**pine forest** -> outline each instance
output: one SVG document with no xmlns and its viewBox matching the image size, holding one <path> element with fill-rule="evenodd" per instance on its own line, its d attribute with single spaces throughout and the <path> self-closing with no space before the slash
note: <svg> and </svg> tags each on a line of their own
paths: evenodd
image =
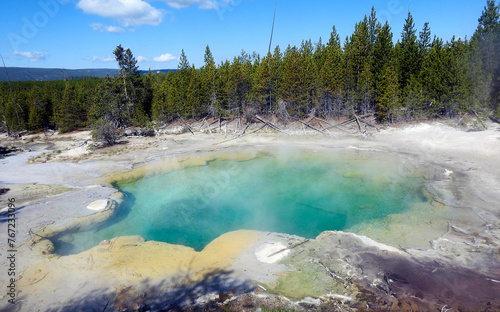
<svg viewBox="0 0 500 312">
<path fill-rule="evenodd" d="M 4 82 L 0 84 L 0 128 L 11 133 L 23 131 L 35 132 L 50 129 L 66 132 L 84 128 L 121 129 L 131 126 L 152 127 L 178 120 L 200 120 L 204 118 L 248 118 L 257 114 L 299 119 L 314 115 L 327 119 L 373 114 L 381 124 L 432 118 L 451 118 L 468 114 L 498 118 L 500 111 L 500 12 L 494 0 L 488 0 L 478 22 L 477 28 L 471 38 L 452 38 L 447 41 L 432 35 L 431 25 L 426 23 L 417 29 L 410 12 L 400 33 L 394 33 L 389 24 L 378 20 L 375 9 L 356 24 L 353 34 L 342 40 L 334 26 L 327 41 L 304 39 L 300 46 L 276 47 L 266 55 L 251 54 L 244 52 L 217 65 L 208 45 L 204 51 L 204 65 L 196 69 L 182 50 L 177 70 L 161 74 L 151 73 L 140 75 L 136 60 L 131 51 L 119 45 L 113 52 L 119 68 L 115 77 L 39 82 Z"/>
</svg>

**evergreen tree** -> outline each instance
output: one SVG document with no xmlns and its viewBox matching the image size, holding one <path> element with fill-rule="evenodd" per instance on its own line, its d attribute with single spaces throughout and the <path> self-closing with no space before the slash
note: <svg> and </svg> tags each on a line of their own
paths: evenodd
<svg viewBox="0 0 500 312">
<path fill-rule="evenodd" d="M 489 99 L 479 99 L 481 106 L 489 107 L 497 111 L 500 116 L 500 53 L 498 52 L 500 48 L 500 14 L 499 9 L 494 0 L 488 0 L 481 16 L 478 20 L 479 24 L 471 40 L 474 50 L 477 55 L 473 57 L 481 59 L 481 69 L 477 68 L 473 70 L 480 75 L 483 82 L 487 86 L 476 85 L 477 93 L 483 91 L 489 91 Z"/>
<path fill-rule="evenodd" d="M 311 86 L 313 62 L 309 53 L 308 55 L 307 43 L 303 50 L 303 55 L 295 46 L 288 51 L 285 57 L 283 73 L 283 79 L 280 91 L 283 99 L 288 105 L 288 111 L 292 116 L 301 117 L 308 113 L 312 105 L 311 101 L 312 99 L 310 86 Z"/>
<path fill-rule="evenodd" d="M 392 35 L 391 29 L 387 21 L 383 26 L 378 25 L 376 31 L 377 36 L 374 44 L 372 64 L 372 71 L 374 79 L 375 91 L 375 96 L 376 100 L 381 92 L 380 89 L 380 83 L 384 74 L 387 64 L 394 61 L 394 52 L 392 39 L 393 33 Z"/>
<path fill-rule="evenodd" d="M 376 107 L 376 113 L 377 119 L 381 122 L 394 122 L 398 116 L 397 112 L 400 108 L 401 104 L 399 82 L 396 68 L 394 65 L 394 60 L 391 59 L 386 65 L 383 70 L 378 89 L 378 95 Z"/>
<path fill-rule="evenodd" d="M 469 46 L 467 42 L 460 39 L 456 40 L 452 37 L 452 41 L 447 45 L 447 59 L 450 72 L 449 76 L 451 80 L 449 84 L 448 93 L 446 97 L 449 103 L 447 106 L 447 113 L 450 117 L 458 113 L 465 113 L 470 110 L 468 100 L 472 92 L 472 83 L 469 79 L 468 72 L 468 50 Z"/>
<path fill-rule="evenodd" d="M 419 74 L 419 67 L 421 63 L 419 56 L 419 51 L 415 27 L 412 15 L 409 11 L 401 35 L 401 40 L 398 44 L 398 73 L 400 81 L 400 85 L 402 89 L 407 91 L 412 79 Z"/>
<path fill-rule="evenodd" d="M 496 5 L 494 0 L 487 0 L 486 6 L 485 6 L 481 16 L 478 20 L 479 24 L 474 35 L 475 36 L 482 36 L 494 33 L 498 31 L 498 25 L 500 21 L 500 16 L 499 7 Z"/>
<path fill-rule="evenodd" d="M 195 68 L 193 64 L 190 69 L 190 79 L 187 91 L 187 106 L 188 104 L 187 110 L 190 111 L 191 117 L 196 118 L 202 117 L 206 112 L 201 104 L 202 102 L 202 81 L 200 73 Z"/>
<path fill-rule="evenodd" d="M 344 79 L 344 73 L 343 52 L 341 46 L 340 39 L 335 27 L 334 25 L 333 27 L 329 41 L 325 49 L 325 61 L 320 73 L 320 77 L 319 81 L 320 87 L 320 105 L 321 111 L 328 119 L 332 114 L 338 117 L 342 114 L 343 97 Z"/>
<path fill-rule="evenodd" d="M 431 46 L 432 41 L 431 38 L 431 33 L 430 29 L 429 24 L 428 22 L 425 22 L 422 30 L 419 34 L 418 44 L 419 48 L 420 55 L 419 58 L 424 59 Z"/>
<path fill-rule="evenodd" d="M 322 38 L 320 37 L 318 43 L 317 41 L 316 46 L 313 54 L 313 58 L 316 70 L 317 70 L 317 74 L 319 75 L 324 64 L 326 56 L 326 49 L 325 51 L 326 46 L 322 43 Z"/>
<path fill-rule="evenodd" d="M 163 122 L 170 121 L 172 117 L 168 115 L 167 107 L 166 106 L 168 95 L 168 87 L 166 79 L 154 85 L 153 89 L 152 110 L 152 119 L 156 121 Z"/>
<path fill-rule="evenodd" d="M 355 25 L 355 29 L 353 34 L 346 42 L 344 51 L 345 55 L 346 71 L 347 113 L 350 115 L 357 113 L 364 114 L 374 109 L 374 87 L 373 76 L 371 72 L 371 47 L 369 31 L 369 24 L 366 15 L 363 20 Z"/>
<path fill-rule="evenodd" d="M 228 102 L 228 106 L 227 108 L 230 114 L 235 115 L 239 115 L 242 113 L 248 99 L 251 87 L 251 77 L 252 75 L 251 70 L 253 66 L 241 62 L 240 58 L 234 57 L 229 69 L 228 81 L 226 85 L 226 90 Z"/>
<path fill-rule="evenodd" d="M 368 19 L 368 36 L 370 53 L 370 57 L 372 57 L 372 55 L 377 36 L 378 32 L 380 28 L 380 23 L 377 22 L 376 12 L 374 6 L 372 6 L 370 15 Z"/>
<path fill-rule="evenodd" d="M 203 75 L 202 84 L 203 88 L 202 89 L 203 105 L 206 111 L 213 117 L 219 117 L 222 112 L 221 111 L 220 103 L 218 102 L 217 93 L 217 86 L 216 88 L 217 80 L 217 73 L 215 64 L 213 56 L 210 49 L 208 45 L 206 46 L 204 57 L 204 65 L 202 68 L 202 77 Z"/>
<path fill-rule="evenodd" d="M 253 85 L 252 97 L 257 104 L 260 109 L 264 108 L 269 113 L 274 111 L 272 101 L 273 97 L 272 90 L 273 85 L 273 81 L 271 73 L 271 66 L 272 54 L 268 53 L 262 60 L 259 67 L 256 72 Z"/>
<path fill-rule="evenodd" d="M 126 105 L 120 108 L 126 110 L 126 114 L 130 117 L 135 113 L 137 102 L 137 96 L 135 88 L 135 85 L 140 74 L 138 68 L 137 61 L 128 47 L 126 50 L 120 45 L 112 52 L 115 56 L 115 60 L 118 62 L 120 75 L 123 82 L 123 91 L 125 98 Z M 120 127 L 124 127 L 126 124 L 120 124 Z"/>
<path fill-rule="evenodd" d="M 191 72 L 189 63 L 185 54 L 183 49 L 182 50 L 179 63 L 178 68 L 176 75 L 178 78 L 176 89 L 175 91 L 176 97 L 175 101 L 179 107 L 179 112 L 182 116 L 187 117 L 190 115 L 190 111 L 189 106 L 187 102 L 187 91 L 190 83 L 191 77 L 190 79 Z"/>
<path fill-rule="evenodd" d="M 281 98 L 281 86 L 283 75 L 283 56 L 281 52 L 280 48 L 277 44 L 274 51 L 269 63 L 269 67 L 271 79 L 270 104 L 270 108 L 275 109 L 277 108 L 277 103 Z"/>
<path fill-rule="evenodd" d="M 45 90 L 37 86 L 29 90 L 28 98 L 29 106 L 29 112 L 27 128 L 31 131 L 41 131 L 47 129 L 50 125 L 50 116 L 52 112 L 52 104 Z"/>
<path fill-rule="evenodd" d="M 64 91 L 63 97 L 57 112 L 58 114 L 58 121 L 59 131 L 62 133 L 72 131 L 78 129 L 82 124 L 78 117 L 79 113 L 79 107 L 77 99 L 78 97 L 77 90 L 75 86 L 71 84 L 68 84 Z"/>
<path fill-rule="evenodd" d="M 116 128 L 123 128 L 130 123 L 130 115 L 127 109 L 128 103 L 126 97 L 122 91 L 122 86 L 119 79 L 114 79 L 108 76 L 106 76 L 96 88 L 96 93 L 90 113 L 91 122 L 96 122 L 101 119 L 111 122 Z"/>
<path fill-rule="evenodd" d="M 10 136 L 14 132 L 19 131 L 25 129 L 24 123 L 22 119 L 22 107 L 17 103 L 16 96 L 16 92 L 13 91 L 13 87 L 4 83 L 0 93 L 1 99 L 0 108 L 2 120 L 3 125 L 7 128 L 7 131 Z"/>
<path fill-rule="evenodd" d="M 447 85 L 451 79 L 449 70 L 447 63 L 444 44 L 442 40 L 435 38 L 426 57 L 423 62 L 422 69 L 418 80 L 422 88 L 424 95 L 424 109 L 432 115 L 442 113 L 441 106 L 445 99 L 443 97 L 447 90 Z"/>
</svg>

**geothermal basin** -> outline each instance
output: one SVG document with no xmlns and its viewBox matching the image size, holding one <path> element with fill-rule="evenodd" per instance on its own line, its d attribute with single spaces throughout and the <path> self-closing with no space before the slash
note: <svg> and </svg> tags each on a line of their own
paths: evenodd
<svg viewBox="0 0 500 312">
<path fill-rule="evenodd" d="M 408 212 L 418 206 L 419 211 L 446 210 L 431 206 L 432 198 L 425 188 L 426 181 L 422 172 L 391 157 L 380 155 L 361 156 L 359 152 L 341 152 L 337 151 L 316 153 L 289 150 L 281 153 L 262 152 L 246 160 L 224 160 L 228 155 L 215 156 L 204 165 L 192 166 L 170 172 L 150 175 L 115 185 L 126 196 L 116 215 L 106 222 L 95 227 L 88 227 L 79 232 L 62 235 L 53 240 L 56 253 L 63 255 L 81 252 L 115 236 L 140 235 L 145 239 L 189 246 L 200 252 L 210 242 L 225 233 L 243 229 L 284 233 L 313 239 L 325 230 L 358 231 L 371 227 L 380 232 L 387 231 L 391 215 Z M 426 221 L 435 216 L 435 212 L 427 215 Z"/>
<path fill-rule="evenodd" d="M 16 198 L 16 305 L 11 306 L 6 295 L 0 295 L 1 311 L 116 311 L 131 308 L 139 301 L 154 311 L 195 307 L 239 311 L 254 311 L 259 308 L 305 311 L 317 309 L 350 311 L 369 310 L 415 311 L 422 310 L 500 311 L 500 215 L 497 204 L 500 200 L 499 127 L 492 123 L 485 132 L 469 132 L 439 124 L 422 124 L 382 130 L 371 137 L 259 134 L 232 139 L 217 135 L 165 135 L 153 138 L 130 138 L 128 143 L 82 155 L 81 141 L 90 138 L 89 133 L 42 143 L 24 143 L 32 152 L 10 156 L 0 161 L 0 187 L 7 191 L 0 198 L 3 208 L 8 198 Z M 6 268 L 8 259 L 2 254 L 0 264 Z M 6 233 L 6 223 L 2 219 L 0 229 Z M 47 149 L 59 152 L 43 156 Z M 6 242 L 0 242 L 2 250 L 8 250 Z M 29 157 L 39 159 L 28 165 Z"/>
</svg>

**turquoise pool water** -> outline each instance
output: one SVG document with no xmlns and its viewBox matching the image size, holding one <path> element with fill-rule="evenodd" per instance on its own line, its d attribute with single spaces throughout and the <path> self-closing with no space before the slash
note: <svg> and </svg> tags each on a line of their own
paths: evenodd
<svg viewBox="0 0 500 312">
<path fill-rule="evenodd" d="M 262 156 L 245 161 L 214 160 L 205 166 L 193 167 L 165 174 L 149 176 L 134 182 L 116 186 L 127 196 L 119 214 L 103 226 L 83 232 L 62 236 L 55 240 L 56 252 L 60 254 L 76 253 L 95 246 L 102 240 L 124 235 L 142 235 L 145 239 L 185 245 L 201 250 L 211 241 L 226 232 L 241 229 L 250 229 L 293 234 L 312 239 L 324 230 L 345 230 L 370 220 L 405 211 L 413 204 L 429 200 L 422 194 L 423 178 L 405 175 L 400 165 L 391 160 L 359 157 L 351 155 L 301 153 L 288 153 Z"/>
</svg>

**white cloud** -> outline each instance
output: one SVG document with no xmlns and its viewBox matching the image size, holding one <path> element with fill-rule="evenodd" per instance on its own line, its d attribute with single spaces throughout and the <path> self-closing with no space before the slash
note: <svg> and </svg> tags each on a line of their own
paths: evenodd
<svg viewBox="0 0 500 312">
<path fill-rule="evenodd" d="M 116 33 L 121 33 L 125 31 L 123 28 L 115 26 L 104 25 L 100 23 L 94 23 L 89 25 L 95 31 L 105 32 Z"/>
<path fill-rule="evenodd" d="M 45 60 L 47 55 L 46 53 L 40 52 L 28 52 L 18 51 L 14 51 L 13 53 L 14 55 L 23 56 L 27 58 L 28 58 L 29 61 L 33 62 L 37 62 L 41 60 Z"/>
<path fill-rule="evenodd" d="M 178 59 L 176 57 L 168 53 L 166 53 L 164 54 L 153 58 L 153 61 L 158 62 L 167 62 Z"/>
<path fill-rule="evenodd" d="M 93 62 L 110 62 L 115 61 L 115 58 L 110 56 L 104 57 L 98 56 L 94 56 L 89 59 Z"/>
<path fill-rule="evenodd" d="M 137 62 L 139 63 L 143 62 L 147 62 L 148 60 L 148 58 L 141 56 L 137 56 L 139 57 L 136 57 Z"/>
<path fill-rule="evenodd" d="M 193 4 L 197 4 L 198 5 L 200 9 L 216 9 L 218 8 L 217 1 L 213 0 L 162 0 L 165 2 L 170 6 L 173 8 L 178 9 L 182 9 L 188 7 Z M 227 2 L 227 0 L 226 0 L 222 2 Z"/>
<path fill-rule="evenodd" d="M 125 27 L 145 25 L 158 25 L 161 23 L 166 12 L 162 10 L 159 10 L 153 7 L 148 3 L 142 0 L 79 0 L 77 4 L 78 7 L 88 14 L 92 14 L 108 18 L 112 18 L 116 20 Z"/>
</svg>

